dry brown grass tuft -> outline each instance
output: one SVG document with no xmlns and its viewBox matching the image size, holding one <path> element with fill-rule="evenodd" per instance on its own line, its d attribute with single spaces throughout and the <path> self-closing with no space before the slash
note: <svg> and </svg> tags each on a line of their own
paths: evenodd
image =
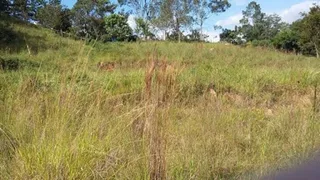
<svg viewBox="0 0 320 180">
<path fill-rule="evenodd" d="M 240 179 L 250 173 L 260 176 L 268 172 L 270 168 L 287 167 L 292 158 L 306 158 L 309 152 L 320 147 L 320 134 L 319 111 L 313 112 L 313 106 L 319 106 L 319 97 L 314 95 L 314 87 L 309 81 L 312 71 L 316 71 L 320 63 L 316 59 L 282 54 L 266 50 L 258 50 L 250 47 L 242 48 L 230 45 L 218 44 L 177 43 L 157 42 L 156 52 L 153 48 L 155 43 L 107 43 L 95 48 L 90 56 L 86 52 L 90 47 L 71 40 L 67 47 L 73 48 L 49 49 L 29 57 L 27 50 L 20 54 L 6 54 L 5 58 L 17 57 L 42 63 L 40 68 L 5 69 L 0 71 L 0 179 L 172 179 Z M 55 36 L 47 36 L 59 45 L 57 39 L 67 44 L 67 40 L 60 40 Z M 116 69 L 111 63 L 108 68 L 107 62 L 114 62 Z M 113 73 L 102 73 L 113 69 Z"/>
<path fill-rule="evenodd" d="M 97 65 L 98 69 L 100 70 L 113 71 L 115 68 L 115 63 L 113 62 L 99 62 Z"/>
<path fill-rule="evenodd" d="M 170 105 L 174 100 L 176 92 L 176 80 L 177 72 L 173 65 L 169 64 L 165 58 L 159 60 L 157 56 L 153 55 L 148 64 L 146 69 L 145 78 L 145 88 L 144 92 L 145 102 L 145 119 L 138 119 L 133 122 L 134 127 L 134 131 L 136 131 L 136 134 L 141 135 L 147 139 L 148 143 L 150 156 L 149 157 L 149 167 L 150 179 L 167 179 L 166 149 L 167 135 L 166 135 L 168 111 Z"/>
</svg>

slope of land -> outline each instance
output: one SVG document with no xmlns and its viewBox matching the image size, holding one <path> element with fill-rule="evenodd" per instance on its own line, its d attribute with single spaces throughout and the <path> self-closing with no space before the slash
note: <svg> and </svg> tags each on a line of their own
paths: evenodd
<svg viewBox="0 0 320 180">
<path fill-rule="evenodd" d="M 101 44 L 94 42 L 88 43 L 58 36 L 49 30 L 16 22 L 12 23 L 12 38 L 1 44 L 0 77 L 0 173 L 3 179 L 147 179 L 151 177 L 167 177 L 171 179 L 235 179 L 261 176 L 272 170 L 290 166 L 294 160 L 306 158 L 310 153 L 320 147 L 320 124 L 317 104 L 319 100 L 314 92 L 318 81 L 320 63 L 317 59 L 280 53 L 270 50 L 219 44 L 154 42 Z"/>
</svg>

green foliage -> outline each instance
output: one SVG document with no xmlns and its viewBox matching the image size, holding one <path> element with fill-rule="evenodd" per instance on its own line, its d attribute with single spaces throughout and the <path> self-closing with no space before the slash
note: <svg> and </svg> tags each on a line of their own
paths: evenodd
<svg viewBox="0 0 320 180">
<path fill-rule="evenodd" d="M 306 42 L 304 43 L 299 43 L 300 45 L 301 52 L 303 55 L 310 56 L 316 56 L 317 52 L 316 52 L 314 44 L 311 42 Z"/>
<path fill-rule="evenodd" d="M 298 43 L 299 39 L 298 33 L 293 31 L 290 29 L 286 29 L 280 32 L 274 37 L 272 41 L 275 48 L 278 49 L 283 50 L 289 52 L 287 51 L 294 52 L 299 52 L 300 50 L 299 41 Z"/>
<path fill-rule="evenodd" d="M 0 32 L 0 49 L 7 53 L 11 53 L 15 54 L 20 53 L 26 53 L 30 55 L 34 55 L 48 48 L 53 49 L 64 47 L 64 43 L 61 39 L 57 39 L 58 35 L 53 35 L 51 30 L 48 30 L 39 26 L 33 25 L 29 23 L 22 21 L 19 19 L 11 17 L 0 19 L 0 29 L 4 30 Z"/>
<path fill-rule="evenodd" d="M 38 62 L 34 62 L 25 60 L 17 59 L 13 58 L 9 59 L 4 59 L 0 58 L 0 68 L 1 70 L 10 71 L 15 71 L 20 70 L 25 68 L 36 70 L 36 68 L 39 68 L 40 66 Z"/>
<path fill-rule="evenodd" d="M 304 43 L 312 43 L 314 47 L 316 54 L 315 54 L 319 59 L 320 55 L 320 7 L 319 5 L 315 5 L 315 6 L 311 8 L 309 13 L 304 15 L 303 19 L 299 22 L 301 23 L 300 28 L 300 32 L 301 42 Z"/>
<path fill-rule="evenodd" d="M 46 3 L 46 1 L 44 0 L 13 0 L 10 6 L 12 6 L 11 11 L 14 15 L 24 20 L 34 19 L 39 9 L 43 7 Z"/>
<path fill-rule="evenodd" d="M 72 14 L 70 10 L 66 8 L 63 8 L 59 15 L 60 22 L 59 20 L 59 23 L 54 27 L 58 30 L 65 31 L 70 31 L 70 29 L 72 26 L 71 20 Z"/>
<path fill-rule="evenodd" d="M 46 5 L 42 8 L 40 8 L 38 13 L 37 16 L 39 23 L 45 27 L 50 28 L 61 31 L 68 31 L 71 26 L 71 14 L 70 10 L 64 7 L 60 4 L 57 3 L 59 2 L 55 2 Z"/>
<path fill-rule="evenodd" d="M 195 15 L 194 20 L 196 24 L 200 26 L 200 32 L 202 32 L 203 28 L 203 26 L 204 22 L 208 19 L 211 12 L 211 7 L 209 7 L 208 2 L 207 0 L 197 0 L 199 1 L 194 1 L 194 10 L 193 10 Z M 221 8 L 223 8 L 222 6 Z"/>
<path fill-rule="evenodd" d="M 94 47 L 83 42 L 61 37 L 44 28 L 18 23 L 11 22 L 12 32 L 22 32 L 33 53 L 35 45 L 43 47 L 36 53 L 29 54 L 25 43 L 18 53 L 0 49 L 1 58 L 0 63 L 5 70 L 0 69 L 0 179 L 150 179 L 150 157 L 148 133 L 143 136 L 139 133 L 140 122 L 151 122 L 162 120 L 164 127 L 162 133 L 166 138 L 164 142 L 167 174 L 167 179 L 257 179 L 273 170 L 286 168 L 292 165 L 294 160 L 306 159 L 312 151 L 320 148 L 320 132 L 319 113 L 312 112 L 314 73 L 320 65 L 319 59 L 281 53 L 249 47 L 226 46 L 221 43 L 186 43 L 156 42 L 134 43 L 96 43 Z M 160 62 L 165 61 L 177 74 L 174 78 L 173 89 L 174 96 L 169 97 L 170 102 L 154 108 L 153 104 L 147 104 L 144 98 L 146 65 L 152 52 Z M 97 69 L 97 62 L 115 62 L 114 71 L 105 71 Z M 153 93 L 167 85 L 155 86 Z M 216 92 L 217 96 L 211 94 L 210 87 Z M 162 80 L 155 78 L 154 83 Z M 155 111 L 155 116 L 149 116 Z"/>
<path fill-rule="evenodd" d="M 235 27 L 235 30 L 223 29 L 220 35 L 220 40 L 236 44 L 242 44 L 244 40 L 254 46 L 273 47 L 284 51 L 291 52 L 293 51 L 297 53 L 299 52 L 305 55 L 310 55 L 319 57 L 320 35 L 319 28 L 320 30 L 320 6 L 316 4 L 310 8 L 310 13 L 303 13 L 303 17 L 290 25 L 282 22 L 280 17 L 276 14 L 268 15 L 262 12 L 260 6 L 256 1 L 251 1 L 243 12 L 243 17 L 240 21 L 241 27 Z"/>
<path fill-rule="evenodd" d="M 3 13 L 7 13 L 9 10 L 9 0 L 0 0 L 0 14 Z"/>
<path fill-rule="evenodd" d="M 220 36 L 220 41 L 225 42 L 231 43 L 235 43 L 238 35 L 238 32 L 235 30 L 226 29 L 222 29 L 222 33 L 218 36 Z"/>
<path fill-rule="evenodd" d="M 162 1 L 164 2 L 159 5 L 160 6 L 156 6 L 156 8 L 153 14 L 153 18 L 151 19 L 151 23 L 156 27 L 162 30 L 167 31 L 171 29 L 172 25 L 172 21 L 170 21 L 171 17 L 173 16 L 173 12 L 171 10 L 171 3 L 170 5 L 169 1 Z"/>
<path fill-rule="evenodd" d="M 180 29 L 185 28 L 193 23 L 192 12 L 192 1 L 182 0 L 164 0 L 158 8 L 157 13 L 154 15 L 153 24 L 160 29 L 164 29 L 166 31 L 173 30 L 175 34 L 179 35 L 177 36 L 179 43 L 181 40 L 181 35 L 182 33 Z"/>
<path fill-rule="evenodd" d="M 107 34 L 106 33 L 105 40 L 110 41 L 114 40 L 121 41 L 127 40 L 132 34 L 132 30 L 128 24 L 127 22 L 127 18 L 122 15 L 117 14 L 113 14 L 105 18 L 105 26 Z"/>
<path fill-rule="evenodd" d="M 208 6 L 210 9 L 212 13 L 221 13 L 226 11 L 227 9 L 231 7 L 231 5 L 228 0 L 209 0 L 207 4 L 208 4 Z"/>
<path fill-rule="evenodd" d="M 239 31 L 243 36 L 243 38 L 245 38 L 247 42 L 255 40 L 262 40 L 271 39 L 282 29 L 286 26 L 286 24 L 281 22 L 281 18 L 277 15 L 275 14 L 271 15 L 267 15 L 261 11 L 261 8 L 259 4 L 258 5 L 255 1 L 251 1 L 253 2 L 250 2 L 245 11 L 243 11 L 243 17 L 240 21 L 241 27 L 239 27 Z"/>
<path fill-rule="evenodd" d="M 273 47 L 272 44 L 271 40 L 253 40 L 252 43 L 253 46 L 258 47 L 265 47 L 272 48 Z"/>
<path fill-rule="evenodd" d="M 280 16 L 276 14 L 272 14 L 267 16 L 266 17 L 264 21 L 264 33 L 262 35 L 262 39 L 272 39 L 274 37 L 282 30 L 289 27 L 289 25 L 283 22 L 282 21 Z"/>
<path fill-rule="evenodd" d="M 199 30 L 191 30 L 191 33 L 186 35 L 185 35 L 181 32 L 180 31 L 180 35 L 176 32 L 168 33 L 166 34 L 167 40 L 171 41 L 175 41 L 175 42 L 179 41 L 179 37 L 181 42 L 205 42 L 206 38 L 208 38 L 208 36 L 204 34 L 201 34 Z"/>
<path fill-rule="evenodd" d="M 320 38 L 319 34 L 319 30 L 320 24 L 319 26 L 320 14 L 319 6 L 315 5 L 315 6 L 311 7 L 309 13 L 304 13 L 302 19 L 296 21 L 290 26 L 290 30 L 293 32 L 293 36 L 298 38 L 298 43 L 300 51 L 302 54 L 310 56 L 317 56 L 318 53 L 319 55 L 319 38 Z"/>
<path fill-rule="evenodd" d="M 147 0 L 142 1 L 138 0 L 118 0 L 119 4 L 122 5 L 126 5 L 133 9 L 133 12 L 138 16 L 136 17 L 141 18 L 144 20 L 150 20 L 151 16 L 155 13 L 158 3 L 157 1 Z"/>
<path fill-rule="evenodd" d="M 196 30 L 192 30 L 191 33 L 192 34 L 187 35 L 189 40 L 191 41 L 195 41 L 200 42 L 201 40 L 201 36 L 200 32 Z"/>
<path fill-rule="evenodd" d="M 155 35 L 150 31 L 150 27 L 149 23 L 142 18 L 137 18 L 135 19 L 136 25 L 136 27 L 134 31 L 141 37 L 144 39 L 146 39 L 148 37 L 152 37 Z"/>
<path fill-rule="evenodd" d="M 49 4 L 40 9 L 37 15 L 37 19 L 38 19 L 40 24 L 47 28 L 53 28 L 58 24 L 60 20 L 59 16 L 61 11 L 61 7 L 59 5 L 57 6 Z"/>
<path fill-rule="evenodd" d="M 109 0 L 99 0 L 95 1 L 89 0 L 78 0 L 74 6 L 72 10 L 73 14 L 73 31 L 77 36 L 81 37 L 85 37 L 91 39 L 96 39 L 101 40 L 104 35 L 106 34 L 105 27 L 105 23 L 104 19 L 108 13 L 113 13 L 116 7 L 116 5 L 111 3 Z"/>
<path fill-rule="evenodd" d="M 225 12 L 229 7 L 230 9 L 231 5 L 228 0 L 222 0 L 224 1 L 218 0 L 198 0 L 193 2 L 193 10 L 195 14 L 195 16 L 193 19 L 199 26 L 200 24 L 200 33 L 202 33 L 204 21 L 207 20 L 211 12 L 212 13 L 216 13 L 214 14 Z"/>
<path fill-rule="evenodd" d="M 283 23 L 280 18 L 277 14 L 268 15 L 262 11 L 260 6 L 257 2 L 253 1 L 248 4 L 248 5 L 242 13 L 244 17 L 240 21 L 241 26 L 235 26 L 235 30 L 223 29 L 220 35 L 221 41 L 230 42 L 228 43 L 236 44 L 240 45 L 244 43 L 250 43 L 254 46 L 272 47 L 271 40 L 283 29 L 288 25 Z"/>
<path fill-rule="evenodd" d="M 187 38 L 184 34 L 183 36 L 183 32 L 180 32 L 174 31 L 170 33 L 166 33 L 166 39 L 170 41 L 174 41 L 178 42 L 185 41 L 186 38 L 187 40 Z"/>
<path fill-rule="evenodd" d="M 178 0 L 150 1 L 152 0 L 141 1 L 135 0 L 120 1 L 123 2 L 132 8 L 135 14 L 145 22 L 150 22 L 154 26 L 161 30 L 165 31 L 165 34 L 170 31 L 175 31 L 174 34 L 177 34 L 178 42 L 184 37 L 180 36 L 182 29 L 188 29 L 196 23 L 196 24 L 200 26 L 200 31 L 202 34 L 203 25 L 205 21 L 211 13 L 221 13 L 226 11 L 231 5 L 228 0 L 202 0 L 198 1 Z"/>
<path fill-rule="evenodd" d="M 203 22 L 207 19 L 210 13 L 220 13 L 226 11 L 230 6 L 229 1 L 211 0 L 194 1 L 178 0 L 152 1 L 124 0 L 120 0 L 116 2 L 112 2 L 108 0 L 77 0 L 71 11 L 65 7 L 61 5 L 61 0 L 15 0 L 11 1 L 5 0 L 0 1 L 1 7 L 0 12 L 7 12 L 28 22 L 32 19 L 33 24 L 38 22 L 44 27 L 61 31 L 71 31 L 77 39 L 99 40 L 104 41 L 112 36 L 106 30 L 105 17 L 114 13 L 118 5 L 122 6 L 125 5 L 134 8 L 127 12 L 125 8 L 121 9 L 117 9 L 118 14 L 127 16 L 134 11 L 137 15 L 137 33 L 143 38 L 149 37 L 153 38 L 155 35 L 151 29 L 151 24 L 155 27 L 166 32 L 173 31 L 178 35 L 178 42 L 182 37 L 182 29 L 185 31 L 193 26 L 196 20 L 200 28 L 200 33 L 202 33 Z M 129 32 L 123 32 L 125 35 Z M 200 36 L 206 36 L 202 34 Z"/>
<path fill-rule="evenodd" d="M 0 45 L 5 45 L 9 43 L 11 43 L 9 42 L 15 39 L 15 33 L 13 31 L 11 26 L 8 21 L 0 21 Z"/>
<path fill-rule="evenodd" d="M 185 41 L 190 42 L 205 42 L 206 38 L 208 38 L 208 36 L 204 34 L 200 34 L 202 33 L 197 30 L 192 30 L 190 35 L 189 33 L 186 37 Z"/>
<path fill-rule="evenodd" d="M 245 11 L 243 11 L 243 17 L 240 21 L 241 24 L 240 31 L 243 35 L 244 37 L 247 41 L 258 40 L 259 36 L 263 30 L 263 20 L 265 16 L 265 13 L 262 13 L 260 5 L 253 1 L 249 3 Z"/>
</svg>

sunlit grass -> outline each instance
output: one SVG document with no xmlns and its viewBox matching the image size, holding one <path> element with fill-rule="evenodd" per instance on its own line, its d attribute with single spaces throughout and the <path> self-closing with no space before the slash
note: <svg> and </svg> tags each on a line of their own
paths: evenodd
<svg viewBox="0 0 320 180">
<path fill-rule="evenodd" d="M 161 142 L 165 143 L 164 154 L 167 177 L 171 179 L 235 179 L 261 176 L 273 170 L 289 166 L 296 160 L 305 158 L 320 146 L 320 124 L 318 112 L 314 110 L 314 88 L 317 81 L 316 72 L 320 64 L 316 58 L 309 58 L 248 47 L 244 48 L 221 44 L 173 43 L 163 42 L 119 43 L 87 43 L 61 37 L 41 28 L 33 28 L 23 25 L 15 25 L 14 29 L 28 34 L 27 43 L 40 43 L 29 46 L 39 48 L 30 54 L 24 46 L 17 51 L 1 50 L 1 58 L 7 61 L 18 63 L 19 67 L 0 70 L 0 179 L 148 179 L 150 175 L 150 137 L 145 131 L 140 135 L 135 123 L 152 119 L 159 123 Z M 176 71 L 173 92 L 163 105 L 155 105 L 157 101 L 145 99 L 145 73 L 151 59 L 157 59 L 172 66 Z M 152 82 L 152 98 L 156 99 L 162 94 L 164 83 L 156 84 L 156 75 Z M 97 69 L 97 62 L 115 62 L 116 66 L 111 72 Z M 208 89 L 213 84 L 217 96 L 213 96 Z M 36 41 L 41 36 L 42 41 Z"/>
</svg>

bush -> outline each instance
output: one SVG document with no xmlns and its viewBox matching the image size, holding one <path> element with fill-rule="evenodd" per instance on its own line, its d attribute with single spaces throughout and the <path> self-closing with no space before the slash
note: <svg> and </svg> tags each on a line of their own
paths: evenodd
<svg viewBox="0 0 320 180">
<path fill-rule="evenodd" d="M 15 39 L 16 35 L 13 31 L 9 23 L 7 22 L 2 21 L 1 23 L 0 21 L 0 43 L 3 44 L 7 44 L 11 42 L 11 41 Z"/>
<path fill-rule="evenodd" d="M 300 49 L 298 42 L 299 38 L 297 34 L 293 31 L 289 29 L 280 32 L 274 37 L 272 41 L 273 45 L 276 49 L 287 51 L 293 51 L 297 52 L 301 50 Z"/>
<path fill-rule="evenodd" d="M 254 40 L 253 42 L 252 40 L 252 45 L 255 47 L 259 46 L 260 47 L 265 47 L 272 48 L 273 46 L 271 41 L 269 40 Z"/>
</svg>

